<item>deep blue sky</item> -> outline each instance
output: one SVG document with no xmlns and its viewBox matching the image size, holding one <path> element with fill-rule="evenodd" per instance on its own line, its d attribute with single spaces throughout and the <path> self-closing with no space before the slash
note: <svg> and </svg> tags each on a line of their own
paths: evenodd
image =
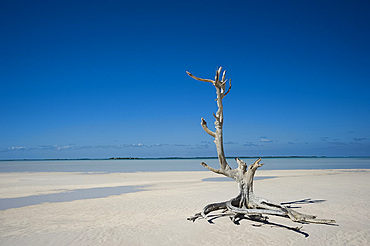
<svg viewBox="0 0 370 246">
<path fill-rule="evenodd" d="M 185 74 L 186 69 L 198 77 L 213 78 L 217 66 L 223 66 L 234 87 L 224 100 L 225 120 L 224 129 L 225 151 L 228 156 L 302 155 L 351 156 L 370 156 L 370 1 L 283 1 L 77 1 L 1 1 L 0 14 L 0 159 L 35 158 L 96 158 L 116 156 L 127 157 L 216 156 L 213 140 L 204 132 L 199 123 L 202 116 L 207 120 L 210 128 L 214 124 L 212 113 L 216 111 L 215 92 L 211 84 L 195 81 Z"/>
</svg>

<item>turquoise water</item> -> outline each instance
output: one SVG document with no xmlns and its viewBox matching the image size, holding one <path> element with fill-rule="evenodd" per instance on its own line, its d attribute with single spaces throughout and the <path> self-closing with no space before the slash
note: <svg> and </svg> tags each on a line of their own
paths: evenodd
<svg viewBox="0 0 370 246">
<path fill-rule="evenodd" d="M 128 160 L 28 160 L 0 161 L 0 172 L 4 173 L 7 172 L 99 172 L 103 173 L 122 172 L 135 172 L 158 171 L 205 171 L 206 169 L 199 164 L 205 161 L 207 164 L 216 168 L 219 166 L 217 159 L 198 159 L 150 159 Z M 277 170 L 300 169 L 370 169 L 370 157 L 342 158 L 327 158 L 262 158 L 261 162 L 266 164 L 259 170 Z M 241 158 L 248 164 L 253 163 L 257 158 Z M 228 159 L 229 165 L 234 169 L 237 165 L 234 159 Z"/>
</svg>

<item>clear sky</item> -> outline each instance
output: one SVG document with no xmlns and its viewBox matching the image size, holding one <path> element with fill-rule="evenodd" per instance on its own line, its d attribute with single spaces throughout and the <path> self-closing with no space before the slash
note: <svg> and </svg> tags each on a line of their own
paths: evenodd
<svg viewBox="0 0 370 246">
<path fill-rule="evenodd" d="M 200 126 L 200 118 L 205 117 L 211 129 L 214 120 L 212 114 L 216 111 L 215 90 L 211 84 L 195 81 L 185 74 L 186 69 L 198 77 L 213 78 L 218 65 L 227 69 L 227 78 L 232 78 L 233 88 L 224 101 L 225 122 L 224 127 L 225 153 L 230 156 L 303 155 L 348 156 L 370 156 L 370 2 L 366 0 L 258 1 L 204 1 L 200 0 L 174 1 L 92 1 L 21 1 L 1 1 L 0 22 L 0 159 L 39 158 L 169 157 L 216 156 L 213 140 Z"/>
</svg>

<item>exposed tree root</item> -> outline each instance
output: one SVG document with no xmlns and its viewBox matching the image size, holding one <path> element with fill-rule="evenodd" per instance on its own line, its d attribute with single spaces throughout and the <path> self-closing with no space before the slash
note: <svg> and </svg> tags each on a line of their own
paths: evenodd
<svg viewBox="0 0 370 246">
<path fill-rule="evenodd" d="M 191 217 L 187 218 L 189 220 L 194 222 L 198 219 L 208 219 L 208 215 L 212 212 L 222 210 L 221 213 L 229 213 L 233 220 L 241 215 L 245 215 L 253 220 L 257 218 L 266 220 L 269 218 L 263 215 L 274 215 L 279 216 L 286 217 L 290 219 L 294 222 L 303 223 L 331 224 L 337 223 L 335 220 L 325 219 L 316 219 L 316 216 L 305 214 L 300 213 L 290 208 L 280 205 L 272 204 L 276 207 L 274 209 L 273 206 L 263 203 L 257 204 L 259 203 L 254 202 L 254 208 L 238 207 L 233 205 L 234 202 L 239 199 L 235 198 L 225 202 L 213 203 L 205 206 L 202 212 L 198 213 Z"/>
</svg>

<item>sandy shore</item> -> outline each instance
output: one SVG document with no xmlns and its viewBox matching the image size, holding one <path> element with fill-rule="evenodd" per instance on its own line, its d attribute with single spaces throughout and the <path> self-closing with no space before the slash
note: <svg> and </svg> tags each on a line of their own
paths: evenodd
<svg viewBox="0 0 370 246">
<path fill-rule="evenodd" d="M 299 211 L 338 221 L 336 226 L 313 224 L 303 225 L 302 234 L 289 229 L 301 225 L 284 218 L 270 216 L 270 225 L 244 219 L 240 221 L 240 225 L 233 224 L 228 217 L 217 218 L 210 223 L 205 220 L 199 220 L 193 223 L 185 219 L 200 210 L 209 203 L 224 201 L 236 196 L 238 192 L 236 183 L 232 181 L 204 181 L 204 179 L 221 177 L 210 172 L 159 172 L 137 173 L 87 174 L 77 173 L 0 173 L 0 204 L 8 206 L 0 211 L 0 245 L 224 245 L 370 245 L 370 215 L 368 206 L 370 202 L 370 170 L 296 170 L 270 171 L 258 170 L 257 177 L 275 177 L 255 181 L 255 194 L 279 202 L 305 201 L 292 204 Z M 76 194 L 72 200 L 65 202 L 50 202 L 50 198 L 62 197 L 67 192 Z M 93 188 L 115 187 L 130 186 L 124 194 L 112 194 L 108 192 L 114 188 L 98 189 Z M 99 193 L 98 198 L 83 196 L 84 192 Z M 141 186 L 141 190 L 135 192 L 131 186 Z M 33 205 L 26 205 L 31 200 Z"/>
</svg>

